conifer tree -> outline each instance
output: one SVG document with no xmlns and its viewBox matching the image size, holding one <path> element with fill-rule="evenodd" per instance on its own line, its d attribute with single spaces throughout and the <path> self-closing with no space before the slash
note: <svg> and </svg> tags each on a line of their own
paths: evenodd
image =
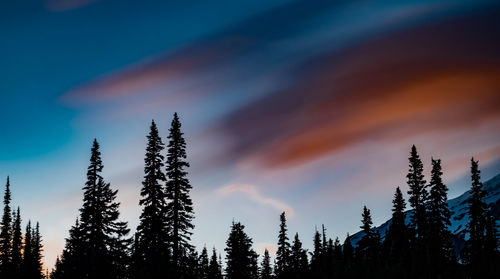
<svg viewBox="0 0 500 279">
<path fill-rule="evenodd" d="M 209 259 L 207 250 L 205 245 L 202 251 L 199 258 L 199 278 L 203 279 L 207 279 L 209 274 Z"/>
<path fill-rule="evenodd" d="M 23 255 L 22 268 L 23 277 L 24 279 L 31 278 L 31 272 L 33 269 L 34 258 L 33 253 L 33 240 L 31 222 L 32 221 L 28 221 L 25 232 L 25 241 L 23 249 Z"/>
<path fill-rule="evenodd" d="M 148 141 L 146 149 L 146 153 L 144 161 L 145 165 L 144 169 L 145 175 L 142 184 L 140 204 L 143 208 L 140 217 L 140 222 L 137 228 L 136 237 L 137 237 L 136 244 L 134 248 L 134 259 L 133 268 L 140 278 L 156 278 L 167 274 L 167 264 L 169 256 L 167 221 L 165 214 L 166 206 L 166 200 L 164 188 L 164 184 L 166 178 L 163 172 L 164 163 L 163 162 L 164 158 L 160 153 L 164 149 L 164 145 L 159 135 L 157 127 L 154 121 L 152 121 L 149 134 L 147 137 Z"/>
<path fill-rule="evenodd" d="M 405 213 L 406 203 L 403 197 L 403 195 L 399 187 L 397 187 L 394 195 L 392 213 L 392 221 L 386 234 L 384 245 L 384 252 L 387 259 L 391 265 L 400 264 L 402 263 L 409 248 L 409 234 L 408 229 L 405 223 Z"/>
<path fill-rule="evenodd" d="M 31 279 L 40 279 L 44 278 L 43 269 L 42 255 L 43 249 L 42 241 L 39 229 L 39 223 L 37 222 L 34 230 L 32 230 L 32 253 L 33 259 L 32 270 Z"/>
<path fill-rule="evenodd" d="M 98 142 L 94 140 L 91 152 L 90 164 L 87 173 L 87 180 L 83 188 L 84 192 L 83 205 L 80 211 L 79 221 L 70 233 L 70 237 L 67 241 L 66 254 L 63 250 L 63 267 L 67 256 L 69 261 L 74 261 L 75 265 L 68 265 L 68 273 L 75 274 L 76 278 L 103 278 L 118 279 L 125 278 L 129 261 L 128 251 L 131 240 L 125 237 L 129 232 L 126 222 L 119 221 L 119 204 L 116 200 L 117 190 L 112 190 L 109 183 L 105 183 L 101 175 L 103 167 Z"/>
<path fill-rule="evenodd" d="M 428 193 L 426 187 L 426 182 L 424 179 L 422 162 L 417 152 L 415 145 L 413 145 L 409 159 L 409 171 L 407 175 L 407 181 L 409 188 L 408 194 L 410 195 L 409 201 L 414 210 L 414 213 L 411 217 L 411 225 L 415 230 L 418 241 L 421 241 L 426 237 L 426 224 L 427 220 L 426 207 L 426 202 L 428 198 Z"/>
<path fill-rule="evenodd" d="M 22 258 L 22 240 L 21 221 L 20 210 L 18 206 L 17 211 L 13 216 L 15 216 L 14 217 L 12 241 L 12 262 L 13 274 L 15 274 L 19 277 L 20 277 Z"/>
<path fill-rule="evenodd" d="M 276 254 L 275 274 L 277 278 L 286 278 L 290 276 L 289 270 L 290 266 L 290 245 L 289 240 L 287 234 L 287 229 L 285 211 L 280 216 L 280 228 L 278 238 L 278 246 Z"/>
<path fill-rule="evenodd" d="M 214 249 L 213 247 L 212 254 L 209 265 L 209 270 L 207 278 L 210 279 L 222 279 L 222 274 L 221 270 L 222 270 L 221 266 L 217 258 L 217 255 L 215 247 Z"/>
<path fill-rule="evenodd" d="M 260 279 L 271 279 L 273 278 L 272 271 L 271 262 L 268 250 L 266 249 L 265 248 L 264 255 L 261 265 L 260 274 Z"/>
<path fill-rule="evenodd" d="M 186 159 L 186 143 L 181 130 L 181 125 L 177 113 L 175 113 L 168 136 L 169 141 L 166 165 L 166 171 L 167 179 L 165 195 L 168 200 L 166 211 L 167 220 L 171 236 L 172 250 L 172 259 L 175 270 L 179 269 L 180 259 L 181 255 L 192 249 L 190 242 L 191 231 L 194 227 L 192 220 L 194 218 L 193 211 L 193 204 L 189 194 L 192 187 L 187 177 L 186 168 L 190 166 Z"/>
<path fill-rule="evenodd" d="M 485 249 L 486 230 L 488 211 L 488 207 L 485 201 L 486 193 L 480 180 L 480 172 L 478 162 L 471 158 L 471 176 L 472 184 L 470 192 L 470 198 L 467 200 L 468 204 L 468 209 L 469 221 L 467 225 L 467 230 L 469 234 L 469 239 L 463 252 L 464 254 L 464 259 L 470 266 L 470 271 L 472 276 L 475 277 L 483 276 L 486 269 L 485 265 L 487 261 L 485 257 Z"/>
<path fill-rule="evenodd" d="M 236 223 L 233 222 L 230 234 L 226 243 L 226 279 L 255 279 L 258 275 L 258 271 L 256 268 L 257 255 L 252 248 L 252 240 L 244 231 L 244 225 L 238 222 Z"/>
<path fill-rule="evenodd" d="M 10 204 L 11 200 L 10 183 L 10 179 L 8 176 L 6 184 L 3 203 L 4 205 L 0 231 L 0 273 L 1 277 L 8 278 L 12 276 L 11 256 L 12 250 L 12 216 Z"/>
<path fill-rule="evenodd" d="M 430 260 L 432 272 L 438 273 L 434 276 L 443 276 L 443 269 L 454 260 L 454 250 L 452 242 L 452 235 L 448 228 L 451 224 L 450 219 L 450 211 L 447 202 L 447 194 L 448 188 L 444 184 L 441 177 L 442 175 L 441 160 L 436 160 L 432 159 L 432 167 L 430 185 L 429 183 L 430 191 L 428 206 L 429 210 L 428 214 L 429 232 L 428 240 L 430 251 Z"/>
<path fill-rule="evenodd" d="M 291 268 L 295 278 L 301 278 L 306 275 L 306 274 L 308 267 L 308 263 L 307 252 L 302 246 L 302 242 L 300 241 L 298 233 L 296 233 L 294 239 L 291 250 Z"/>
</svg>

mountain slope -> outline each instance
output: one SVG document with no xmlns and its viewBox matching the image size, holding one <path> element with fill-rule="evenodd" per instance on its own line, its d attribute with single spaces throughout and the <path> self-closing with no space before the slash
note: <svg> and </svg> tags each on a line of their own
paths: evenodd
<svg viewBox="0 0 500 279">
<path fill-rule="evenodd" d="M 467 200 L 470 196 L 470 192 L 468 191 L 458 197 L 448 200 L 448 205 L 451 212 L 451 223 L 450 230 L 454 235 L 454 240 L 457 252 L 463 247 L 465 239 L 469 238 L 465 232 L 465 228 L 469 218 L 467 212 Z M 500 219 L 500 173 L 491 179 L 483 183 L 484 188 L 487 192 L 486 202 L 492 206 L 492 211 L 494 216 Z M 388 229 L 391 223 L 391 219 L 390 219 L 381 225 L 374 229 L 384 238 L 385 237 L 385 233 Z M 356 246 L 359 240 L 364 236 L 364 232 L 359 232 L 354 234 L 351 239 L 353 246 Z M 413 211 L 411 210 L 406 212 L 405 222 L 408 224 Z"/>
</svg>

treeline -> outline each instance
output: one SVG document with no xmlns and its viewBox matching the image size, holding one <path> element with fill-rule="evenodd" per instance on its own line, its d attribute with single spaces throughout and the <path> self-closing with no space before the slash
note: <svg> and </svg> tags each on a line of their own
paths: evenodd
<svg viewBox="0 0 500 279">
<path fill-rule="evenodd" d="M 342 244 L 338 238 L 328 238 L 324 226 L 313 235 L 314 245 L 311 251 L 304 248 L 298 234 L 289 235 L 285 213 L 280 214 L 279 233 L 277 237 L 277 249 L 274 262 L 266 249 L 261 259 L 254 249 L 252 239 L 246 234 L 244 225 L 233 221 L 226 244 L 224 261 L 215 248 L 210 251 L 204 246 L 200 253 L 191 243 L 194 213 L 190 192 L 192 187 L 187 177 L 188 164 L 186 153 L 186 145 L 178 116 L 174 114 L 165 147 L 154 120 L 151 124 L 144 162 L 144 175 L 139 203 L 142 208 L 139 224 L 133 236 L 128 236 L 130 232 L 127 223 L 119 220 L 119 204 L 116 200 L 117 190 L 113 190 L 101 175 L 103 168 L 98 141 L 93 142 L 80 214 L 71 228 L 63 251 L 50 275 L 50 279 L 71 279 L 98 278 L 121 279 L 177 278 L 188 279 L 254 279 L 351 278 L 497 278 L 500 271 L 499 239 L 495 219 L 485 199 L 486 193 L 481 182 L 478 162 L 471 159 L 471 195 L 467 203 L 469 221 L 467 225 L 468 238 L 464 248 L 454 246 L 454 235 L 449 231 L 450 221 L 450 211 L 447 204 L 447 188 L 442 179 L 441 161 L 432 159 L 431 181 L 426 181 L 423 174 L 423 165 L 415 147 L 411 149 L 407 178 L 410 212 L 400 188 L 396 188 L 393 201 L 392 220 L 388 229 L 382 237 L 373 226 L 371 211 L 365 206 L 362 211 L 361 220 L 362 237 L 354 244 L 349 234 Z M 36 244 L 41 249 L 39 232 L 30 228 L 25 238 Z M 8 254 L 1 249 L 2 263 L 14 263 L 13 248 L 8 248 Z M 8 243 L 14 243 L 15 234 L 8 225 L 3 231 L 9 231 Z"/>
<path fill-rule="evenodd" d="M 30 220 L 28 222 L 23 236 L 21 225 L 22 220 L 19 206 L 16 211 L 11 209 L 11 201 L 10 178 L 7 176 L 3 202 L 4 205 L 2 219 L 0 225 L 0 278 L 33 279 L 38 279 L 45 278 L 42 263 L 42 241 L 39 229 L 39 222 L 33 227 Z"/>
</svg>

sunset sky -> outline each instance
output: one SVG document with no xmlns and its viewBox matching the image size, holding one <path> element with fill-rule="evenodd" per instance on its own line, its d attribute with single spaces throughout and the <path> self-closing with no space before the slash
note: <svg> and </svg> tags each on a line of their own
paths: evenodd
<svg viewBox="0 0 500 279">
<path fill-rule="evenodd" d="M 193 242 L 198 248 L 215 246 L 222 252 L 232 219 L 243 222 L 259 253 L 276 244 L 280 211 L 288 212 L 290 234 L 298 232 L 306 246 L 311 249 L 314 227 L 325 223 L 329 237 L 344 239 L 346 234 L 358 232 L 363 204 L 371 208 L 376 226 L 390 217 L 392 196 L 396 186 L 401 186 L 406 195 L 407 158 L 412 144 L 417 145 L 428 177 L 431 157 L 441 158 L 450 198 L 469 189 L 469 161 L 472 156 L 479 159 L 484 181 L 500 172 L 500 3 L 496 1 L 465 0 L 459 1 L 291 1 L 287 0 L 241 1 L 26 0 L 22 1 L 3 1 L 0 5 L 0 182 L 2 196 L 6 178 L 10 174 L 14 206 L 20 206 L 24 225 L 28 219 L 40 222 L 46 266 L 51 267 L 62 250 L 68 230 L 78 216 L 92 140 L 96 138 L 101 144 L 105 178 L 119 193 L 121 217 L 135 230 L 140 212 L 139 193 L 143 176 L 143 161 L 150 122 L 154 119 L 165 142 L 173 113 L 179 112 L 188 145 L 189 172 L 196 215 Z"/>
</svg>

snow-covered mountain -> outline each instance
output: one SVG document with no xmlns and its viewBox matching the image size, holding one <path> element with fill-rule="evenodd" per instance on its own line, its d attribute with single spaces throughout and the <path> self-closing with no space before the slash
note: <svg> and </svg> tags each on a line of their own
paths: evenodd
<svg viewBox="0 0 500 279">
<path fill-rule="evenodd" d="M 470 196 L 470 192 L 468 191 L 458 197 L 448 200 L 448 205 L 451 212 L 451 225 L 449 228 L 454 235 L 454 240 L 457 251 L 460 251 L 464 244 L 465 240 L 469 237 L 464 231 L 469 218 L 467 212 L 467 200 Z M 500 219 L 500 173 L 491 179 L 483 183 L 484 188 L 487 192 L 486 202 L 492 206 L 493 215 Z M 390 219 L 374 229 L 384 238 L 385 234 L 391 223 L 392 219 Z M 355 246 L 364 235 L 364 232 L 358 232 L 352 236 L 351 242 Z M 407 211 L 405 220 L 408 225 L 410 217 L 413 213 L 413 211 Z"/>
</svg>

